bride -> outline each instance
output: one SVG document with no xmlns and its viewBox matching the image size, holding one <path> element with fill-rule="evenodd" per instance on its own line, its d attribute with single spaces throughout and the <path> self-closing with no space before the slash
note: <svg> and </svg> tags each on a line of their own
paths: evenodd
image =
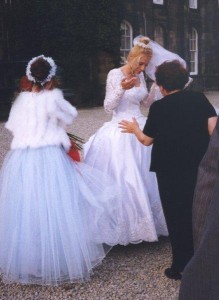
<svg viewBox="0 0 219 300">
<path fill-rule="evenodd" d="M 107 78 L 106 91 L 104 105 L 105 111 L 112 114 L 112 120 L 104 124 L 88 141 L 84 146 L 84 157 L 86 163 L 112 176 L 117 182 L 123 194 L 123 199 L 117 212 L 119 223 L 116 234 L 119 238 L 118 244 L 124 245 L 146 241 L 150 242 L 157 241 L 160 235 L 168 235 L 166 224 L 160 200 L 155 173 L 149 171 L 151 152 L 151 147 L 145 147 L 137 141 L 132 134 L 123 135 L 117 125 L 122 119 L 131 120 L 134 116 L 142 129 L 146 121 L 146 117 L 142 113 L 140 109 L 141 103 L 147 107 L 158 97 L 156 87 L 149 96 L 144 77 L 143 72 L 148 69 L 149 75 L 152 79 L 156 66 L 170 57 L 173 59 L 179 56 L 166 50 L 148 38 L 141 36 L 134 40 L 134 45 L 127 58 L 127 63 L 123 66 L 110 71 Z"/>
</svg>

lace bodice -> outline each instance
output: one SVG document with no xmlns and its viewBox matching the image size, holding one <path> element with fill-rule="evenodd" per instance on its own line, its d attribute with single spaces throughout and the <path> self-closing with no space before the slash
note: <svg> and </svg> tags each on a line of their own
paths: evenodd
<svg viewBox="0 0 219 300">
<path fill-rule="evenodd" d="M 137 117 L 142 115 L 140 108 L 140 103 L 143 102 L 145 106 L 149 106 L 148 99 L 148 92 L 144 78 L 143 73 L 139 74 L 140 86 L 138 87 L 134 87 L 129 90 L 124 90 L 121 86 L 121 80 L 125 77 L 120 68 L 114 69 L 109 72 L 107 79 L 106 90 L 106 94 L 104 102 L 104 107 L 107 112 L 113 112 L 113 117 L 120 117 L 124 115 L 128 117 L 128 115 Z"/>
</svg>

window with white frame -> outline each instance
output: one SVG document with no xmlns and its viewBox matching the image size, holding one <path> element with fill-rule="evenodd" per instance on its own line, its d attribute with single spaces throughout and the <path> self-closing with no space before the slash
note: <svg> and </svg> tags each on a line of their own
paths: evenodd
<svg viewBox="0 0 219 300">
<path fill-rule="evenodd" d="M 164 29 L 160 26 L 156 26 L 154 30 L 154 40 L 159 44 L 164 47 L 165 45 Z"/>
<path fill-rule="evenodd" d="M 164 0 L 153 0 L 154 5 L 155 4 L 158 4 L 163 5 L 164 4 Z"/>
<path fill-rule="evenodd" d="M 198 6 L 197 1 L 198 0 L 189 0 L 189 7 L 193 9 L 197 9 L 197 4 Z"/>
<path fill-rule="evenodd" d="M 191 32 L 190 33 L 189 39 L 190 61 L 190 74 L 193 75 L 197 75 L 198 73 L 198 34 L 195 28 L 192 28 Z"/>
<path fill-rule="evenodd" d="M 126 63 L 125 62 L 129 52 L 130 51 L 132 47 L 133 37 L 133 32 L 132 27 L 130 23 L 124 20 L 121 24 L 121 44 L 120 51 L 122 63 Z"/>
</svg>

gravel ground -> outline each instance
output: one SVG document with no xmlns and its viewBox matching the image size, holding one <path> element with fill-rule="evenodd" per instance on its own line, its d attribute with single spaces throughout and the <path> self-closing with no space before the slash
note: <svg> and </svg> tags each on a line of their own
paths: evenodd
<svg viewBox="0 0 219 300">
<path fill-rule="evenodd" d="M 142 243 L 137 245 L 119 246 L 114 247 L 100 266 L 94 269 L 94 272 L 89 282 L 83 283 L 76 283 L 57 287 L 37 286 L 31 286 L 15 284 L 3 284 L 0 280 L 0 300 L 63 300 L 67 299 L 82 300 L 143 300 L 173 300 L 178 298 L 178 294 L 180 282 L 167 279 L 163 274 L 164 269 L 170 265 L 170 246 L 168 238 L 161 237 L 158 242 L 150 243 Z M 104 112 L 102 108 L 96 108 L 94 109 L 80 109 L 77 120 L 69 130 L 82 137 L 86 140 L 106 121 L 112 117 Z M 9 148 L 11 137 L 9 133 L 4 128 L 4 123 L 0 123 L 0 130 L 1 141 L 0 146 L 0 165 L 5 155 Z M 206 93 L 212 103 L 216 106 L 219 102 L 219 93 Z M 145 115 L 148 112 L 144 111 Z"/>
</svg>

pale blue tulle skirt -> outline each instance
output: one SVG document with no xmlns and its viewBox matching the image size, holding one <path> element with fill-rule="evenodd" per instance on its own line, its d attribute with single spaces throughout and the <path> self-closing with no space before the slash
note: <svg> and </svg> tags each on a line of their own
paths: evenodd
<svg viewBox="0 0 219 300">
<path fill-rule="evenodd" d="M 12 150 L 7 154 L 0 175 L 0 268 L 4 282 L 17 282 L 25 284 L 57 284 L 88 279 L 93 267 L 101 262 L 110 248 L 102 244 L 103 238 L 107 243 L 106 236 L 110 237 L 109 241 L 116 245 L 117 238 L 114 229 L 117 225 L 117 221 L 114 217 L 117 208 L 116 203 L 119 195 L 114 184 L 108 176 L 82 163 L 75 163 L 70 159 L 62 148 L 54 146 L 48 147 Z"/>
</svg>

